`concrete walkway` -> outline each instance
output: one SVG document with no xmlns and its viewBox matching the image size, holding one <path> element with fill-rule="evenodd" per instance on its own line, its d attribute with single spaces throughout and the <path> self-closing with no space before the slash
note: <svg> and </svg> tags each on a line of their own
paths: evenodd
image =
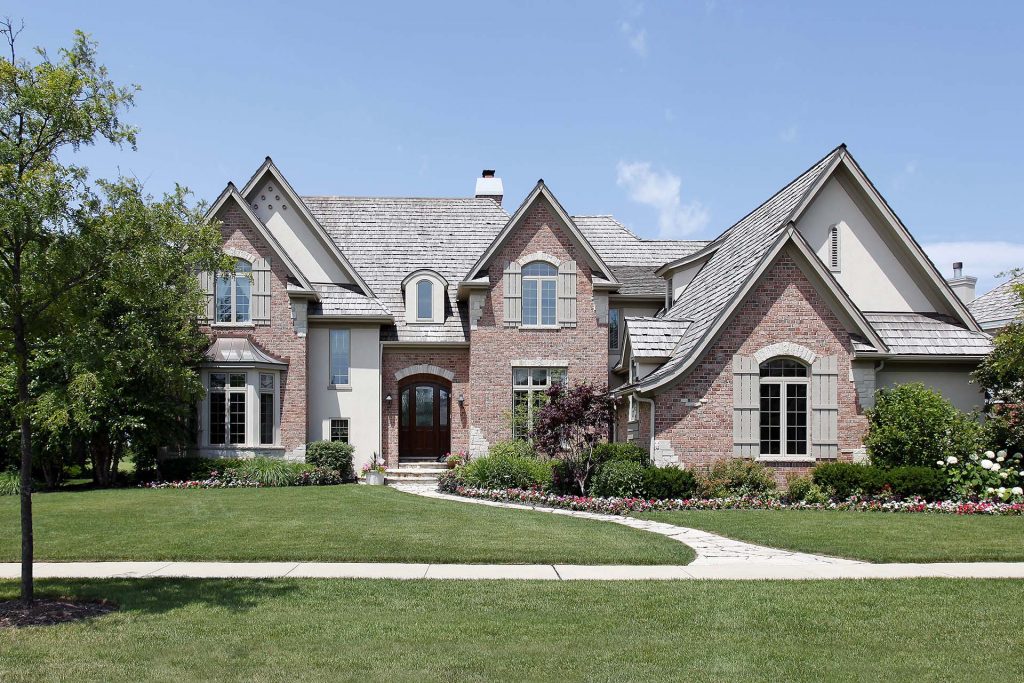
<svg viewBox="0 0 1024 683">
<path fill-rule="evenodd" d="M 36 578 L 232 578 L 361 578 L 384 579 L 541 580 L 561 581 L 582 580 L 767 580 L 941 578 L 1024 578 L 1024 563 L 851 564 L 771 565 L 754 563 L 740 564 L 675 566 L 671 565 L 505 565 L 374 563 L 264 562 L 81 562 L 55 563 L 41 562 L 35 565 Z M 19 577 L 20 565 L 16 563 L 0 563 L 0 578 L 13 579 Z"/>
<path fill-rule="evenodd" d="M 610 522 L 666 536 L 691 547 L 698 556 L 688 567 L 733 565 L 754 566 L 765 568 L 784 566 L 804 567 L 825 565 L 834 566 L 847 566 L 868 564 L 860 561 L 784 550 L 738 541 L 705 531 L 659 522 L 630 517 L 559 509 L 521 504 L 507 503 L 475 499 L 441 493 L 430 487 L 405 485 L 394 487 L 405 492 L 431 498 L 505 508 L 530 510 L 585 519 Z"/>
</svg>

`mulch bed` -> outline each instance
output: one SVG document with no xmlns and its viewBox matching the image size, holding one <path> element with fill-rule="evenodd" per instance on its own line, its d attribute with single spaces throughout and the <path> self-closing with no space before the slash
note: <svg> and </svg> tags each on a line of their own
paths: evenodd
<svg viewBox="0 0 1024 683">
<path fill-rule="evenodd" d="M 36 599 L 31 608 L 26 609 L 20 600 L 0 601 L 0 628 L 16 628 L 28 626 L 47 626 L 99 617 L 116 610 L 118 606 L 108 601 L 79 601 L 71 599 Z"/>
</svg>

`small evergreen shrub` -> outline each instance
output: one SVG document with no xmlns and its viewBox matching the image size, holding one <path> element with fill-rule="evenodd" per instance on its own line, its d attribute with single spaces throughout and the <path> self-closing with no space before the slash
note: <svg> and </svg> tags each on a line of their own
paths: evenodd
<svg viewBox="0 0 1024 683">
<path fill-rule="evenodd" d="M 635 462 L 645 466 L 649 464 L 647 452 L 635 443 L 627 442 L 607 442 L 596 445 L 594 449 L 594 458 L 596 462 L 601 463 L 617 460 Z"/>
<path fill-rule="evenodd" d="M 820 463 L 812 472 L 813 482 L 837 498 L 845 499 L 855 494 L 872 494 L 880 490 L 879 469 L 865 464 L 845 462 Z"/>
<path fill-rule="evenodd" d="M 803 502 L 813 504 L 826 503 L 829 499 L 827 492 L 809 477 L 796 476 L 789 479 L 786 497 L 789 502 Z"/>
<path fill-rule="evenodd" d="M 474 459 L 460 470 L 465 481 L 465 485 L 470 487 L 492 489 L 503 489 L 514 488 L 550 490 L 552 484 L 554 461 L 519 455 L 510 455 L 501 452 Z"/>
<path fill-rule="evenodd" d="M 872 465 L 839 462 L 819 464 L 813 471 L 813 482 L 837 498 L 846 499 L 853 495 L 875 495 L 888 492 L 897 497 L 903 498 L 917 496 L 930 500 L 942 500 L 946 495 L 949 488 L 945 473 L 938 469 L 920 466 L 903 466 L 888 469 Z"/>
<path fill-rule="evenodd" d="M 645 467 L 639 463 L 628 460 L 612 460 L 600 466 L 592 479 L 590 494 L 596 497 L 639 497 L 644 495 L 644 483 Z"/>
<path fill-rule="evenodd" d="M 717 460 L 698 478 L 698 491 L 702 497 L 720 497 L 750 495 L 760 495 L 776 491 L 777 485 L 771 472 L 762 464 L 752 460 L 738 458 Z"/>
<path fill-rule="evenodd" d="M 904 466 L 882 471 L 879 476 L 883 488 L 888 486 L 894 495 L 903 498 L 917 496 L 930 500 L 941 500 L 946 497 L 948 486 L 945 472 L 931 467 L 913 466 Z"/>
<path fill-rule="evenodd" d="M 919 383 L 909 383 L 876 392 L 875 407 L 868 410 L 869 429 L 864 441 L 873 465 L 890 468 L 908 465 L 933 467 L 938 460 L 946 460 L 950 455 L 961 460 L 980 450 L 982 437 L 981 425 L 974 415 L 959 411 L 939 393 Z"/>
<path fill-rule="evenodd" d="M 344 479 L 354 479 L 353 460 L 354 447 L 350 444 L 337 441 L 320 440 L 307 444 L 305 461 L 314 468 L 322 468 L 336 472 Z"/>
<path fill-rule="evenodd" d="M 662 500 L 675 499 L 684 499 L 692 497 L 695 493 L 697 488 L 697 481 L 693 472 L 676 467 L 646 467 L 643 472 L 643 489 L 645 498 Z"/>
</svg>

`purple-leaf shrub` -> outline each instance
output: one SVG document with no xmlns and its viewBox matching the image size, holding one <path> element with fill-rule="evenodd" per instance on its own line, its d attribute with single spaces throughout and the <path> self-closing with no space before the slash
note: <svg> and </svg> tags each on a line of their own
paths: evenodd
<svg viewBox="0 0 1024 683">
<path fill-rule="evenodd" d="M 595 447 L 606 438 L 615 407 L 611 397 L 602 389 L 591 383 L 584 382 L 568 387 L 561 384 L 553 384 L 546 392 L 548 401 L 537 413 L 531 435 L 538 451 L 563 461 L 574 483 L 582 494 L 586 492 L 587 483 L 597 464 L 594 453 Z"/>
</svg>

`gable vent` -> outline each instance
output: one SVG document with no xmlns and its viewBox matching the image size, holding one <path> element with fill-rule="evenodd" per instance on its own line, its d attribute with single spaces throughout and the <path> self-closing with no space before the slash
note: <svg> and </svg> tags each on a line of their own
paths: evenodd
<svg viewBox="0 0 1024 683">
<path fill-rule="evenodd" d="M 832 272 L 840 272 L 840 248 L 839 225 L 832 225 L 829 230 L 829 267 Z"/>
</svg>

